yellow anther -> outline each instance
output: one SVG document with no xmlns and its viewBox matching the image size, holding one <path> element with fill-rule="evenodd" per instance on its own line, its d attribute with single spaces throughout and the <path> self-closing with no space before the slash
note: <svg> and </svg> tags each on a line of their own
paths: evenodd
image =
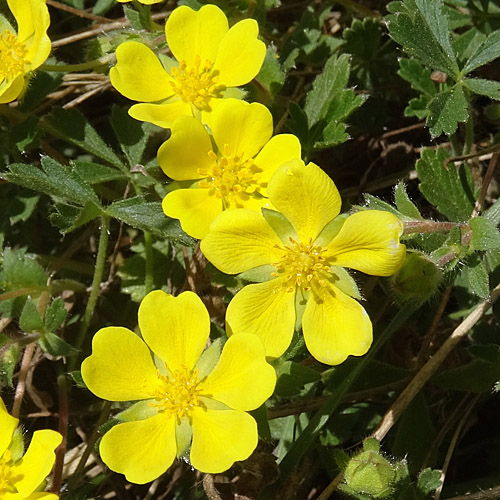
<svg viewBox="0 0 500 500">
<path fill-rule="evenodd" d="M 194 408 L 203 405 L 199 398 L 202 388 L 199 380 L 197 370 L 190 371 L 183 367 L 177 370 L 170 376 L 158 375 L 159 383 L 154 395 L 155 402 L 151 404 L 163 412 L 170 413 L 180 419 L 184 416 L 189 416 Z"/>
<path fill-rule="evenodd" d="M 25 45 L 18 42 L 17 36 L 6 29 L 3 34 L 0 34 L 0 78 L 10 80 L 24 73 L 25 64 L 29 61 L 26 60 L 27 51 Z"/>
<path fill-rule="evenodd" d="M 324 256 L 325 249 L 314 245 L 311 239 L 307 244 L 295 241 L 295 240 L 289 236 L 290 245 L 275 245 L 275 247 L 283 251 L 283 255 L 279 261 L 273 264 L 277 271 L 271 274 L 276 277 L 284 275 L 286 279 L 284 285 L 289 293 L 298 288 L 305 291 L 309 290 L 314 283 L 320 286 L 326 286 L 325 280 L 332 276 L 330 267 Z"/>
<path fill-rule="evenodd" d="M 202 66 L 200 57 L 196 55 L 193 67 L 189 67 L 185 60 L 181 61 L 178 67 L 174 67 L 170 70 L 170 74 L 175 81 L 170 82 L 174 91 L 184 102 L 193 104 L 198 109 L 207 111 L 211 111 L 210 102 L 210 98 L 220 98 L 226 87 L 218 84 L 218 71 L 212 69 L 213 63 L 207 59 Z"/>
</svg>

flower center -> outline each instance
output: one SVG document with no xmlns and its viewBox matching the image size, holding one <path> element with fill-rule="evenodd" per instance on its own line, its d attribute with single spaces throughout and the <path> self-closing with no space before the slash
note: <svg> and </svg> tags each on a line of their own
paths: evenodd
<svg viewBox="0 0 500 500">
<path fill-rule="evenodd" d="M 181 61 L 179 67 L 173 67 L 171 70 L 171 76 L 175 79 L 171 84 L 175 93 L 185 102 L 190 103 L 200 110 L 210 111 L 211 109 L 209 102 L 211 98 L 220 98 L 222 92 L 227 88 L 223 85 L 218 85 L 218 70 L 212 70 L 213 63 L 208 60 L 202 65 L 200 56 L 196 56 L 194 66 L 189 68 L 185 60 Z"/>
<path fill-rule="evenodd" d="M 3 34 L 0 34 L 0 78 L 5 79 L 12 79 L 24 72 L 24 68 L 26 61 L 26 57 L 27 51 L 24 45 L 18 42 L 17 36 L 6 29 Z"/>
<path fill-rule="evenodd" d="M 160 411 L 167 412 L 174 415 L 179 419 L 187 415 L 188 417 L 194 408 L 203 404 L 199 399 L 201 389 L 197 370 L 189 371 L 184 367 L 175 371 L 171 376 L 159 375 L 159 386 L 156 391 L 154 396 L 157 402 L 153 403 L 153 406 L 159 407 Z"/>
<path fill-rule="evenodd" d="M 226 208 L 240 208 L 244 206 L 240 200 L 247 198 L 254 193 L 258 193 L 266 185 L 259 182 L 262 170 L 254 164 L 252 159 L 242 160 L 242 155 L 231 154 L 231 150 L 229 145 L 225 144 L 223 150 L 223 155 L 220 159 L 212 150 L 208 154 L 213 163 L 211 167 L 205 169 L 200 167 L 196 172 L 207 177 L 198 183 L 199 187 L 211 190 L 210 194 L 223 199 Z"/>
<path fill-rule="evenodd" d="M 0 459 L 0 495 L 7 492 L 17 492 L 13 484 L 17 479 L 13 474 L 11 467 L 12 463 L 11 462 L 12 458 L 10 450 L 6 450 L 3 455 Z"/>
<path fill-rule="evenodd" d="M 311 240 L 306 244 L 296 241 L 290 237 L 290 245 L 276 245 L 276 247 L 284 251 L 283 255 L 279 261 L 273 264 L 277 271 L 271 274 L 276 277 L 278 277 L 283 274 L 286 276 L 286 283 L 287 291 L 292 292 L 298 287 L 305 291 L 309 290 L 312 284 L 317 284 L 324 287 L 326 284 L 325 280 L 332 276 L 330 266 L 323 255 L 326 250 L 318 246 L 313 245 Z"/>
</svg>

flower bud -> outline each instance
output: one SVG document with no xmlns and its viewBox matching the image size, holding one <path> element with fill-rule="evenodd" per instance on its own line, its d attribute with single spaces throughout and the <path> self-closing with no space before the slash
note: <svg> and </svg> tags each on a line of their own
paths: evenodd
<svg viewBox="0 0 500 500">
<path fill-rule="evenodd" d="M 393 464 L 380 453 L 379 444 L 377 440 L 373 439 L 365 439 L 362 451 L 356 455 L 350 458 L 344 471 L 345 484 L 343 490 L 348 493 L 355 494 L 365 494 L 375 498 L 386 498 L 393 492 L 393 485 L 397 478 L 397 466 Z"/>
<path fill-rule="evenodd" d="M 398 300 L 404 302 L 411 301 L 422 303 L 428 300 L 436 291 L 442 279 L 442 274 L 440 270 L 430 258 L 419 252 L 408 252 L 404 262 L 400 269 L 390 278 L 390 284 L 392 289 Z"/>
</svg>

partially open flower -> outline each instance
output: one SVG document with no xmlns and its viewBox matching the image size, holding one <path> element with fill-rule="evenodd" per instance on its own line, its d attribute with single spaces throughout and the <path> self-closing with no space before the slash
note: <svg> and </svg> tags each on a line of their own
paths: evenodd
<svg viewBox="0 0 500 500">
<path fill-rule="evenodd" d="M 247 459 L 258 443 L 257 423 L 247 412 L 261 406 L 273 392 L 276 378 L 274 370 L 266 361 L 264 347 L 257 335 L 247 334 L 228 339 L 217 362 L 217 343 L 202 353 L 209 337 L 210 323 L 208 312 L 199 298 L 193 292 L 184 292 L 176 298 L 161 291 L 153 291 L 144 298 L 139 309 L 139 325 L 144 341 L 128 329 L 119 327 L 110 327 L 99 330 L 93 338 L 93 354 L 82 363 L 82 376 L 89 389 L 98 396 L 111 401 L 141 401 L 116 417 L 123 421 L 104 434 L 100 446 L 102 460 L 113 470 L 124 474 L 129 481 L 141 484 L 154 480 L 169 468 L 176 456 L 184 455 L 190 445 L 189 458 L 192 466 L 203 472 L 216 473 L 229 469 L 235 461 Z M 153 351 L 159 361 L 155 367 L 149 348 Z"/>
<path fill-rule="evenodd" d="M 25 86 L 25 76 L 40 66 L 47 58 L 51 49 L 51 43 L 46 31 L 50 23 L 50 19 L 45 0 L 7 0 L 7 4 L 17 23 L 17 30 L 9 24 L 6 18 L 0 15 L 0 103 L 10 102 L 19 97 Z"/>
<path fill-rule="evenodd" d="M 30 445 L 24 454 L 22 436 L 17 428 L 19 420 L 8 413 L 2 399 L 0 399 L 0 499 L 5 500 L 58 500 L 57 494 L 42 492 L 45 479 L 52 469 L 55 459 L 54 449 L 61 443 L 62 437 L 58 432 L 51 430 L 40 430 L 34 432 Z"/>
<path fill-rule="evenodd" d="M 205 5 L 197 12 L 186 6 L 179 7 L 172 12 L 165 26 L 166 40 L 177 62 L 167 71 L 153 51 L 142 43 L 131 41 L 121 44 L 116 51 L 117 63 L 110 71 L 111 84 L 121 93 L 130 99 L 142 102 L 131 107 L 128 113 L 136 119 L 153 123 L 168 128 L 177 117 L 185 115 L 199 117 L 202 111 L 210 112 L 221 99 L 231 96 L 232 88 L 248 83 L 258 74 L 265 57 L 265 44 L 258 39 L 258 23 L 252 19 L 246 19 L 229 28 L 225 14 L 216 5 Z"/>
</svg>

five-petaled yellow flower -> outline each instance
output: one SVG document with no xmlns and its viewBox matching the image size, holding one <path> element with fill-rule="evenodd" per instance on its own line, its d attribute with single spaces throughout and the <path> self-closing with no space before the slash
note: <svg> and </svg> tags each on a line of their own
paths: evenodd
<svg viewBox="0 0 500 500">
<path fill-rule="evenodd" d="M 372 343 L 372 326 L 366 311 L 354 298 L 360 298 L 356 283 L 342 267 L 349 267 L 372 275 L 387 276 L 395 272 L 401 265 L 405 255 L 405 246 L 398 243 L 403 227 L 397 217 L 385 211 L 369 210 L 338 217 L 341 205 L 341 200 L 334 182 L 313 162 L 306 166 L 300 161 L 293 161 L 278 169 L 269 182 L 268 191 L 270 201 L 277 211 L 263 209 L 262 214 L 244 209 L 223 212 L 215 220 L 208 235 L 201 243 L 201 248 L 208 260 L 225 273 L 234 274 L 253 270 L 254 278 L 247 276 L 252 281 L 269 279 L 263 282 L 246 286 L 238 292 L 229 305 L 226 318 L 228 329 L 235 337 L 244 332 L 255 332 L 263 339 L 268 357 L 281 356 L 290 344 L 295 326 L 301 322 L 306 345 L 310 353 L 318 360 L 327 364 L 340 364 L 350 355 L 364 355 Z"/>
<path fill-rule="evenodd" d="M 89 389 L 99 397 L 112 401 L 128 401 L 143 400 L 125 412 L 121 419 L 126 421 L 117 425 L 105 434 L 100 445 L 100 453 L 104 462 L 113 470 L 124 474 L 129 481 L 142 484 L 153 480 L 166 471 L 176 457 L 185 453 L 192 439 L 189 456 L 192 466 L 203 472 L 216 473 L 226 470 L 236 461 L 246 459 L 254 450 L 258 441 L 256 421 L 246 411 L 260 407 L 273 392 L 276 378 L 274 370 L 266 361 L 264 348 L 259 338 L 251 334 L 235 336 L 227 341 L 217 363 L 213 345 L 202 353 L 209 337 L 210 321 L 208 313 L 198 296 L 191 292 L 184 292 L 176 298 L 161 291 L 153 291 L 144 298 L 139 309 L 139 325 L 144 341 L 127 328 L 107 327 L 97 332 L 93 340 L 93 353 L 82 363 L 82 376 Z M 153 362 L 149 348 L 155 353 L 158 369 Z"/>
<path fill-rule="evenodd" d="M 267 183 L 276 169 L 284 163 L 301 156 L 300 142 L 292 134 L 281 134 L 271 138 L 273 129 L 272 116 L 266 107 L 258 103 L 251 104 L 234 99 L 226 99 L 207 117 L 215 147 L 205 127 L 193 117 L 179 117 L 172 126 L 171 136 L 158 150 L 158 162 L 169 177 L 178 181 L 193 181 L 188 189 L 178 189 L 167 194 L 163 202 L 163 210 L 168 216 L 180 219 L 181 225 L 185 232 L 196 238 L 203 238 L 208 232 L 211 223 L 224 209 L 247 208 L 260 211 L 261 207 L 269 207 L 267 195 Z"/>
<path fill-rule="evenodd" d="M 51 493 L 38 491 L 44 484 L 45 479 L 52 469 L 55 459 L 54 451 L 63 439 L 58 432 L 51 430 L 43 430 L 35 431 L 28 449 L 24 454 L 22 433 L 17 429 L 19 420 L 9 415 L 1 397 L 0 400 L 0 499 L 5 500 L 58 500 L 58 495 Z"/>
<path fill-rule="evenodd" d="M 25 76 L 40 66 L 47 58 L 51 49 L 51 42 L 47 35 L 50 19 L 45 0 L 7 0 L 7 4 L 17 23 L 17 32 L 0 13 L 0 103 L 5 103 L 15 100 L 23 91 L 25 84 Z"/>
<path fill-rule="evenodd" d="M 173 11 L 166 23 L 165 30 L 167 43 L 177 62 L 167 71 L 153 51 L 143 43 L 131 41 L 121 44 L 116 50 L 117 64 L 110 71 L 111 84 L 125 96 L 141 103 L 130 107 L 129 114 L 136 119 L 153 123 L 168 128 L 176 118 L 184 115 L 200 117 L 202 111 L 210 111 L 221 99 L 230 95 L 232 88 L 248 83 L 257 75 L 265 57 L 265 44 L 258 39 L 258 23 L 252 19 L 242 20 L 230 28 L 225 14 L 216 5 L 205 5 L 197 12 L 186 6 L 179 7 Z"/>
</svg>

